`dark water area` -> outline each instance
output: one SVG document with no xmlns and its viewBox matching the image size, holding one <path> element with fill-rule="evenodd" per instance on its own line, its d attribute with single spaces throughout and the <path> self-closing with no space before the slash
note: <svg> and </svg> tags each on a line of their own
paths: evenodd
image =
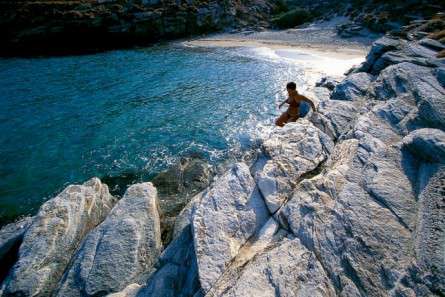
<svg viewBox="0 0 445 297">
<path fill-rule="evenodd" d="M 21 215 L 34 213 L 43 202 L 57 194 L 68 184 L 81 183 L 95 175 L 113 183 L 124 183 L 134 180 L 146 180 L 175 162 L 182 156 L 197 153 L 213 163 L 223 160 L 235 151 L 249 146 L 262 125 L 270 124 L 277 113 L 276 101 L 283 99 L 285 83 L 290 80 L 299 81 L 303 77 L 297 65 L 260 58 L 249 48 L 240 50 L 192 48 L 171 44 L 136 50 L 121 50 L 91 55 L 30 59 L 16 58 L 0 59 L 0 223 L 3 224 Z"/>
</svg>

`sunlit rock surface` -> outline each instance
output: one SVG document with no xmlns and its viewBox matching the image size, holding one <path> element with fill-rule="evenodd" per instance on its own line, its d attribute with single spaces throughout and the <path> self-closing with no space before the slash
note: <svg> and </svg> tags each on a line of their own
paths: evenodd
<svg viewBox="0 0 445 297">
<path fill-rule="evenodd" d="M 3 296 L 50 296 L 55 288 L 71 258 L 80 244 L 83 237 L 105 219 L 116 201 L 109 193 L 107 186 L 101 183 L 99 179 L 94 178 L 81 185 L 71 185 L 56 197 L 43 204 L 38 213 L 33 219 L 32 224 L 25 233 L 19 252 L 19 258 L 6 280 Z"/>
<path fill-rule="evenodd" d="M 128 284 L 140 281 L 141 276 L 153 267 L 161 251 L 162 247 L 157 192 L 151 183 L 134 184 L 128 188 L 124 196 L 115 206 L 105 220 L 98 227 L 88 234 L 79 250 L 72 260 L 57 291 L 56 296 L 96 296 L 119 291 L 125 288 Z"/>
</svg>

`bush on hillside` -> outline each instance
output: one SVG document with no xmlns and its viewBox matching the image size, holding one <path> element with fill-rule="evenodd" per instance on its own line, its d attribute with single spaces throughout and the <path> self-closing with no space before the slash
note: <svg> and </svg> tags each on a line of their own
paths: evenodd
<svg viewBox="0 0 445 297">
<path fill-rule="evenodd" d="M 310 21 L 314 19 L 315 15 L 309 11 L 301 8 L 296 8 L 281 14 L 273 18 L 272 19 L 272 23 L 276 26 L 281 29 L 291 28 L 302 24 Z"/>
</svg>

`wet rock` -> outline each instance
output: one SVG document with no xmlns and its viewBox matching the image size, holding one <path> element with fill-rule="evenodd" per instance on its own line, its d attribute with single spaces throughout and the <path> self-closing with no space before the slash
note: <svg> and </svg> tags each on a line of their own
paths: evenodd
<svg viewBox="0 0 445 297">
<path fill-rule="evenodd" d="M 103 221 L 115 203 L 115 199 L 109 194 L 107 186 L 101 183 L 99 179 L 94 178 L 81 185 L 70 185 L 56 197 L 44 203 L 35 217 L 32 224 L 25 233 L 23 241 L 19 251 L 19 259 L 12 269 L 5 282 L 4 296 L 50 296 L 56 286 L 72 256 L 85 235 Z"/>
<path fill-rule="evenodd" d="M 212 173 L 212 168 L 202 157 L 187 157 L 181 159 L 179 162 L 167 170 L 160 173 L 151 180 L 160 193 L 164 195 L 174 195 L 179 193 L 198 192 L 206 188 L 209 184 Z"/>
<path fill-rule="evenodd" d="M 369 93 L 369 89 L 373 80 L 373 76 L 367 73 L 361 72 L 359 73 L 354 73 L 350 75 L 344 80 L 340 83 L 336 85 L 331 96 L 331 99 L 338 100 L 344 100 L 353 101 L 361 99 Z"/>
<path fill-rule="evenodd" d="M 194 195 L 208 187 L 214 174 L 213 169 L 206 160 L 198 156 L 183 158 L 176 164 L 167 170 L 154 177 L 152 181 L 159 191 L 159 195 L 161 214 L 161 224 L 163 243 L 168 243 L 172 238 L 175 219 L 180 212 L 187 204 Z"/>
<path fill-rule="evenodd" d="M 158 207 L 157 192 L 151 183 L 134 184 L 128 188 L 123 198 L 118 202 L 104 221 L 86 237 L 83 243 L 66 272 L 55 296 L 103 296 L 109 293 L 117 292 L 123 289 L 129 284 L 140 280 L 141 275 L 153 267 L 162 248 Z"/>
<path fill-rule="evenodd" d="M 256 233 L 267 220 L 269 216 L 267 209 L 246 164 L 238 163 L 227 172 L 216 180 L 212 186 L 202 198 L 201 202 L 194 211 L 192 226 L 195 250 L 198 266 L 200 283 L 203 291 L 207 292 L 222 274 L 227 264 L 235 257 L 242 246 L 252 235 Z"/>
<path fill-rule="evenodd" d="M 261 170 L 256 173 L 256 180 L 259 188 L 266 202 L 268 208 L 271 213 L 275 213 L 286 200 L 301 176 L 317 168 L 319 164 L 326 160 L 333 146 L 333 142 L 329 137 L 306 120 L 300 120 L 297 122 L 288 124 L 282 128 L 275 128 L 272 134 L 264 141 L 263 146 L 264 153 L 270 158 Z"/>
</svg>

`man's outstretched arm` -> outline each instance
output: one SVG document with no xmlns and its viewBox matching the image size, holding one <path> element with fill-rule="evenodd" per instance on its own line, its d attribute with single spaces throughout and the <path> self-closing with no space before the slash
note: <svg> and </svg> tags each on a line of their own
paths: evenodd
<svg viewBox="0 0 445 297">
<path fill-rule="evenodd" d="M 289 99 L 284 100 L 279 106 L 279 110 L 286 102 L 287 104 Z"/>
<path fill-rule="evenodd" d="M 314 111 L 315 113 L 316 109 L 315 105 L 312 100 L 304 96 L 301 97 L 303 97 L 302 99 L 306 102 L 310 104 L 313 111 Z"/>
</svg>

